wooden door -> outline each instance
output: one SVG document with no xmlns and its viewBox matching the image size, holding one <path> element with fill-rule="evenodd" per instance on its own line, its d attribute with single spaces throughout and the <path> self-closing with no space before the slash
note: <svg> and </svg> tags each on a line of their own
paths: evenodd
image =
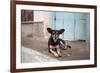
<svg viewBox="0 0 100 73">
<path fill-rule="evenodd" d="M 51 19 L 51 27 L 54 29 L 60 29 L 64 28 L 65 30 L 64 34 L 62 36 L 63 39 L 68 40 L 88 40 L 90 39 L 86 37 L 89 37 L 89 26 L 90 28 L 89 21 L 89 14 L 85 13 L 81 13 L 69 12 L 52 12 Z"/>
</svg>

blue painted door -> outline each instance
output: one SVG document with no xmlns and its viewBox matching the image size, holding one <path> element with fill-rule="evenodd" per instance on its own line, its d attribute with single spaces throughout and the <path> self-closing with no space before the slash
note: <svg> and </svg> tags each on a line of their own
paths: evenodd
<svg viewBox="0 0 100 73">
<path fill-rule="evenodd" d="M 52 12 L 51 15 L 51 27 L 54 29 L 60 29 L 64 28 L 65 30 L 64 34 L 60 37 L 64 38 L 66 40 L 86 40 L 90 39 L 86 37 L 89 37 L 89 15 L 88 15 L 85 13 L 81 13 L 67 12 Z"/>
</svg>

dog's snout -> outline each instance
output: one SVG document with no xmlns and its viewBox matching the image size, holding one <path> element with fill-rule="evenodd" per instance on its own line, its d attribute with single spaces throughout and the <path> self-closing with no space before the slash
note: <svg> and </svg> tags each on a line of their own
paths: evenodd
<svg viewBox="0 0 100 73">
<path fill-rule="evenodd" d="M 58 38 L 58 35 L 54 34 L 53 36 L 53 40 L 56 42 Z"/>
<path fill-rule="evenodd" d="M 55 35 L 55 39 L 59 38 L 58 37 L 58 35 Z"/>
<path fill-rule="evenodd" d="M 57 38 L 56 36 L 55 39 Z"/>
</svg>

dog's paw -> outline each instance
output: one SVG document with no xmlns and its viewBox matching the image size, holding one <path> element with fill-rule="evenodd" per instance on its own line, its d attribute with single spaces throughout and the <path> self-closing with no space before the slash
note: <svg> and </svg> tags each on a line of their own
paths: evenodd
<svg viewBox="0 0 100 73">
<path fill-rule="evenodd" d="M 55 57 L 59 57 L 59 55 L 58 54 L 54 54 Z"/>
<path fill-rule="evenodd" d="M 66 50 L 67 49 L 66 46 L 61 46 L 59 47 L 63 50 Z"/>
</svg>

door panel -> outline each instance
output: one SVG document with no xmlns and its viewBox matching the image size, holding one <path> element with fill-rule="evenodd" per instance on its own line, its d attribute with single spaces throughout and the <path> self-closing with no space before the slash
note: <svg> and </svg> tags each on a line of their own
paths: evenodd
<svg viewBox="0 0 100 73">
<path fill-rule="evenodd" d="M 56 29 L 63 29 L 61 28 L 65 29 L 64 35 L 63 33 L 61 37 L 67 40 L 74 40 L 74 18 L 73 13 L 70 13 L 66 12 L 68 13 L 64 12 L 57 12 L 56 15 L 56 22 L 55 20 L 56 24 Z"/>
<path fill-rule="evenodd" d="M 64 28 L 65 30 L 64 35 L 64 39 L 69 40 L 74 40 L 74 13 L 69 12 L 71 13 L 67 12 L 68 13 L 65 12 L 63 13 L 64 17 L 63 15 L 64 24 Z"/>
<path fill-rule="evenodd" d="M 75 13 L 75 40 L 86 40 L 86 35 L 87 31 L 86 33 L 87 27 L 86 29 L 87 24 L 87 20 L 86 15 L 87 17 L 86 13 Z"/>
<path fill-rule="evenodd" d="M 74 40 L 74 20 L 70 19 L 68 19 L 64 21 L 64 28 L 65 30 L 64 35 L 64 39 L 69 40 Z"/>
<path fill-rule="evenodd" d="M 86 40 L 86 20 L 76 20 L 75 31 L 75 40 Z"/>
<path fill-rule="evenodd" d="M 62 29 L 63 27 L 63 12 L 56 12 L 55 17 L 55 19 L 56 29 Z"/>
<path fill-rule="evenodd" d="M 50 17 L 50 25 L 49 25 L 53 30 L 55 27 L 55 18 L 54 20 L 55 16 L 55 12 L 51 12 Z"/>
</svg>

